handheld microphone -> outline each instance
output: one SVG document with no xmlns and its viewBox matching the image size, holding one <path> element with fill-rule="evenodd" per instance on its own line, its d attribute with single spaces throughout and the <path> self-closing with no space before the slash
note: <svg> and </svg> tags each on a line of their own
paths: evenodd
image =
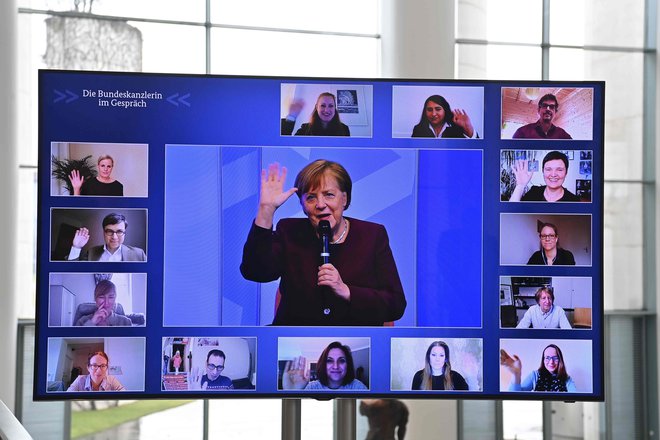
<svg viewBox="0 0 660 440">
<path fill-rule="evenodd" d="M 318 227 L 318 232 L 321 238 L 322 246 L 320 256 L 321 256 L 322 264 L 326 264 L 329 263 L 330 252 L 329 249 L 329 243 L 331 234 L 332 234 L 329 221 L 325 220 L 320 220 Z"/>
</svg>

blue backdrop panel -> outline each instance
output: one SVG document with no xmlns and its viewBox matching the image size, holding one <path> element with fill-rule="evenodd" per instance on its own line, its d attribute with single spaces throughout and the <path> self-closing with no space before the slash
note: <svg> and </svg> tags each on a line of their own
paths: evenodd
<svg viewBox="0 0 660 440">
<path fill-rule="evenodd" d="M 165 213 L 164 266 L 164 324 L 170 326 L 192 325 L 197 326 L 208 326 L 219 325 L 220 315 L 220 265 L 222 254 L 220 244 L 221 228 L 220 201 L 217 197 L 221 194 L 219 177 L 220 163 L 220 149 L 215 147 L 167 146 L 166 150 Z"/>
<path fill-rule="evenodd" d="M 451 150 L 425 151 L 419 152 L 419 199 L 417 213 L 418 237 L 418 298 L 425 305 L 418 310 L 418 326 L 457 327 L 481 327 L 482 272 L 482 153 L 478 151 L 461 151 Z"/>
<path fill-rule="evenodd" d="M 222 168 L 222 238 L 221 245 L 223 250 L 222 271 L 222 287 L 219 291 L 222 299 L 222 325 L 259 325 L 259 285 L 243 279 L 239 270 L 242 254 L 242 249 L 255 215 L 258 201 L 259 181 L 259 149 L 252 147 L 223 147 Z"/>
</svg>

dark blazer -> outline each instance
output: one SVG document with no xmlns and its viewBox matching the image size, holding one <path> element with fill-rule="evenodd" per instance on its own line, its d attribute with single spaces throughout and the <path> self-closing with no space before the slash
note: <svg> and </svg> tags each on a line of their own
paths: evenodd
<svg viewBox="0 0 660 440">
<path fill-rule="evenodd" d="M 303 123 L 299 129 L 295 133 L 296 136 L 350 136 L 350 131 L 348 126 L 342 123 L 336 129 L 328 130 L 319 129 L 314 132 L 311 131 L 310 123 Z M 281 135 L 292 135 L 295 124 L 295 121 L 291 121 L 285 118 L 281 118 Z"/>
<path fill-rule="evenodd" d="M 382 326 L 384 322 L 397 320 L 403 315 L 406 305 L 406 301 L 385 228 L 381 225 L 349 218 L 351 230 L 342 244 L 330 245 L 330 261 L 338 270 L 344 283 L 350 287 L 351 299 L 347 301 L 337 296 L 325 286 L 317 286 L 318 267 L 320 263 L 320 242 L 309 220 L 305 218 L 290 218 L 281 220 L 274 231 L 253 225 L 244 246 L 241 272 L 245 279 L 260 282 L 269 282 L 280 278 L 280 289 L 281 299 L 273 324 L 278 325 L 327 325 Z M 327 308 L 330 312 L 324 313 Z"/>
<path fill-rule="evenodd" d="M 122 257 L 122 261 L 139 262 L 147 261 L 145 252 L 140 247 L 134 247 L 123 244 L 121 248 Z M 104 250 L 104 246 L 102 245 L 91 247 L 88 251 L 83 250 L 78 259 L 80 261 L 99 261 Z"/>
<path fill-rule="evenodd" d="M 413 131 L 411 137 L 435 138 L 435 134 L 429 125 L 427 121 L 423 123 L 420 123 L 414 126 Z M 467 136 L 462 128 L 456 125 L 448 125 L 445 129 L 441 135 L 442 138 L 467 138 Z"/>
</svg>

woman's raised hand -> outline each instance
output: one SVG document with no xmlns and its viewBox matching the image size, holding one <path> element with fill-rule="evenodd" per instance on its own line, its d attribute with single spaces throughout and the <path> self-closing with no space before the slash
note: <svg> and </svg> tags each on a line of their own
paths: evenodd
<svg viewBox="0 0 660 440">
<path fill-rule="evenodd" d="M 304 100 L 300 99 L 294 99 L 289 106 L 288 117 L 290 117 L 293 119 L 297 119 L 297 118 L 301 112 L 304 106 Z"/>
<path fill-rule="evenodd" d="M 279 163 L 274 163 L 269 165 L 267 170 L 262 170 L 261 175 L 261 181 L 259 205 L 257 216 L 255 220 L 255 225 L 268 229 L 272 227 L 275 210 L 279 208 L 283 203 L 298 190 L 294 187 L 284 192 L 284 185 L 287 175 L 287 171 L 286 167 L 280 167 Z"/>
<path fill-rule="evenodd" d="M 534 172 L 529 171 L 529 160 L 516 160 L 512 170 L 516 180 L 515 186 L 509 201 L 516 202 L 521 201 L 524 189 L 532 179 Z"/>
<path fill-rule="evenodd" d="M 520 358 L 516 355 L 511 356 L 504 350 L 500 348 L 500 364 L 506 368 L 514 377 L 514 381 L 519 384 L 521 377 L 522 364 Z"/>
<path fill-rule="evenodd" d="M 309 382 L 309 375 L 306 371 L 306 358 L 301 356 L 302 357 L 296 357 L 291 361 L 286 362 L 282 378 L 282 383 L 283 389 L 304 389 Z"/>
<path fill-rule="evenodd" d="M 453 112 L 454 117 L 452 122 L 456 125 L 462 128 L 465 133 L 467 137 L 472 138 L 474 134 L 474 129 L 470 119 L 467 113 L 462 109 L 454 109 Z"/>
<path fill-rule="evenodd" d="M 529 170 L 529 160 L 517 160 L 512 170 L 516 178 L 516 185 L 522 185 L 524 188 L 530 181 L 533 176 L 534 172 Z"/>
<path fill-rule="evenodd" d="M 74 169 L 69 176 L 69 179 L 71 183 L 73 190 L 73 195 L 80 195 L 81 193 L 81 189 L 83 182 L 84 184 L 84 179 L 81 175 L 79 171 Z"/>
</svg>

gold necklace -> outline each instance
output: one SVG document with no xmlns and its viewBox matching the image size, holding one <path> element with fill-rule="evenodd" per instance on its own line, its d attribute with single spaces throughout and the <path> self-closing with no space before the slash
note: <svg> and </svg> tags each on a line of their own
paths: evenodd
<svg viewBox="0 0 660 440">
<path fill-rule="evenodd" d="M 342 241 L 348 229 L 349 221 L 345 218 L 341 217 L 344 221 L 344 229 L 343 231 L 338 238 L 338 239 L 330 243 L 331 244 L 336 244 Z"/>
</svg>

